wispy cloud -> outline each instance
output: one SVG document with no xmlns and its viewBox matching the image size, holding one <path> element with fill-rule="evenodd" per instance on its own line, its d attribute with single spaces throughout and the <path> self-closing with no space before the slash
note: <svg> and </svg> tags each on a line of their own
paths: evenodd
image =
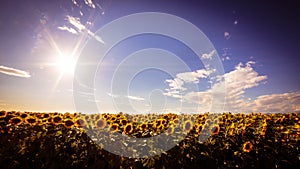
<svg viewBox="0 0 300 169">
<path fill-rule="evenodd" d="M 177 74 L 175 78 L 173 79 L 168 79 L 165 81 L 169 86 L 169 87 L 164 94 L 164 95 L 173 97 L 177 98 L 181 98 L 182 96 L 182 92 L 186 91 L 188 89 L 184 87 L 182 87 L 186 84 L 192 83 L 197 84 L 201 78 L 207 78 L 211 73 L 215 71 L 216 70 L 211 70 L 201 69 L 199 70 L 198 70 L 190 72 L 185 72 Z"/>
<path fill-rule="evenodd" d="M 228 56 L 223 57 L 221 59 L 222 61 L 226 61 L 230 60 L 230 57 Z"/>
<path fill-rule="evenodd" d="M 226 84 L 227 91 L 226 98 L 227 100 L 226 105 L 227 109 L 232 111 L 235 110 L 242 110 L 246 107 L 244 106 L 246 105 L 242 104 L 244 100 L 243 96 L 244 96 L 246 89 L 249 89 L 257 86 L 262 82 L 267 79 L 267 76 L 263 76 L 258 74 L 259 73 L 255 71 L 252 66 L 256 62 L 250 61 L 244 65 L 241 63 L 238 64 L 233 71 L 226 73 L 224 76 Z"/>
<path fill-rule="evenodd" d="M 300 111 L 300 93 L 299 91 L 297 92 L 292 92 L 279 94 L 275 94 L 263 95 L 259 96 L 251 103 L 249 104 L 253 107 L 254 111 L 269 112 L 289 112 Z"/>
<path fill-rule="evenodd" d="M 88 29 L 85 25 L 81 23 L 80 18 L 76 18 L 72 16 L 68 15 L 66 17 L 67 20 L 74 28 L 69 27 L 65 25 L 63 26 L 58 27 L 58 29 L 67 31 L 73 34 L 76 34 L 80 32 L 87 32 L 87 34 L 94 38 L 98 41 L 103 44 L 105 44 L 105 43 L 102 39 L 102 38 L 98 36 Z"/>
<path fill-rule="evenodd" d="M 98 103 L 103 102 L 101 100 L 93 99 L 89 99 L 86 101 L 91 102 Z"/>
<path fill-rule="evenodd" d="M 73 4 L 77 6 L 78 4 L 76 0 L 72 0 Z"/>
<path fill-rule="evenodd" d="M 72 16 L 67 15 L 66 17 L 69 23 L 79 30 L 80 32 L 86 29 L 86 27 L 80 22 L 80 18 L 76 18 Z"/>
<path fill-rule="evenodd" d="M 241 112 L 250 112 L 254 111 L 259 112 L 268 112 L 272 113 L 279 112 L 289 112 L 300 111 L 300 92 L 294 92 L 274 94 L 262 95 L 255 98 L 253 100 L 245 97 L 246 90 L 266 83 L 264 83 L 268 76 L 260 75 L 254 70 L 252 66 L 256 62 L 250 61 L 245 64 L 240 63 L 236 66 L 234 70 L 224 74 L 224 78 L 226 83 L 226 103 L 224 111 Z M 205 91 L 197 92 L 190 92 L 186 94 L 182 97 L 185 101 L 193 103 L 198 103 L 199 107 L 198 111 L 209 111 L 213 99 L 212 95 L 212 91 L 217 88 L 219 84 L 217 83 L 212 86 L 212 88 Z"/>
<path fill-rule="evenodd" d="M 201 70 L 197 70 L 192 72 L 186 72 L 177 74 L 176 77 L 180 79 L 186 83 L 199 83 L 199 79 L 202 78 L 207 78 L 213 71 L 214 70 L 210 70 L 200 69 Z"/>
<path fill-rule="evenodd" d="M 254 61 L 250 61 L 245 64 L 241 63 L 236 65 L 235 69 L 227 73 L 226 73 L 221 77 L 225 79 L 226 87 L 226 102 L 225 106 L 224 111 L 239 112 L 250 112 L 254 111 L 265 112 L 287 112 L 300 111 L 300 91 L 296 92 L 262 95 L 257 97 L 253 99 L 249 98 L 246 98 L 246 94 L 247 90 L 258 86 L 262 84 L 266 84 L 267 76 L 265 75 L 261 75 L 256 71 L 254 70 L 253 66 L 255 63 Z M 179 95 L 180 95 L 184 102 L 195 103 L 199 105 L 198 109 L 195 111 L 210 111 L 210 106 L 213 100 L 212 91 L 218 91 L 217 88 L 221 84 L 217 83 L 212 86 L 212 88 L 204 91 L 196 92 L 192 91 L 181 95 L 177 92 L 171 89 L 166 89 L 167 93 L 164 95 L 176 98 L 180 98 Z M 191 82 L 197 82 L 195 79 Z"/>
<path fill-rule="evenodd" d="M 128 95 L 127 98 L 131 99 L 131 100 L 144 101 L 145 99 L 141 97 L 133 96 Z"/>
<path fill-rule="evenodd" d="M 22 70 L 19 70 L 17 69 L 4 66 L 0 66 L 0 73 L 6 74 L 8 75 L 21 77 L 28 78 L 32 76 L 27 72 Z"/>
<path fill-rule="evenodd" d="M 119 97 L 119 95 L 115 95 L 111 93 L 107 93 L 107 95 L 114 98 Z"/>
<path fill-rule="evenodd" d="M 96 7 L 92 0 L 84 0 L 85 4 L 90 7 L 93 8 L 95 8 Z"/>
<path fill-rule="evenodd" d="M 231 36 L 229 32 L 224 32 L 224 38 L 227 40 L 229 40 Z"/>
<path fill-rule="evenodd" d="M 78 32 L 74 29 L 70 27 L 65 26 L 61 26 L 57 28 L 61 30 L 67 31 L 73 34 L 78 34 Z"/>
<path fill-rule="evenodd" d="M 132 100 L 141 101 L 145 101 L 145 99 L 141 97 L 128 95 L 129 96 L 124 96 L 116 95 L 111 93 L 107 93 L 108 96 L 115 98 L 127 98 Z"/>
<path fill-rule="evenodd" d="M 211 51 L 210 53 L 206 53 L 202 54 L 201 59 L 207 59 L 211 60 L 215 53 L 215 50 Z"/>
<path fill-rule="evenodd" d="M 259 85 L 262 82 L 267 79 L 267 76 L 263 76 L 258 74 L 251 66 L 256 62 L 250 61 L 245 64 L 240 63 L 236 66 L 234 70 L 224 74 L 223 76 L 225 80 L 226 86 L 226 100 L 225 111 L 234 111 L 238 112 L 243 111 L 249 111 L 251 108 L 247 101 L 244 100 L 244 95 L 247 89 L 249 89 Z M 212 86 L 212 88 L 202 92 L 191 92 L 183 97 L 189 102 L 198 103 L 201 105 L 210 105 L 212 102 L 212 92 L 217 90 L 220 84 L 218 82 Z"/>
</svg>

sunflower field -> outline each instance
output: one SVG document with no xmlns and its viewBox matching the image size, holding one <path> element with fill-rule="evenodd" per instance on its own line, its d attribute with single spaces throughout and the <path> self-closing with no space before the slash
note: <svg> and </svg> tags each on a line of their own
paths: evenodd
<svg viewBox="0 0 300 169">
<path fill-rule="evenodd" d="M 206 113 L 202 114 L 175 114 L 171 113 L 163 114 L 128 114 L 124 113 L 112 114 L 108 113 L 102 114 L 60 113 L 16 112 L 0 111 L 0 168 L 4 169 L 9 168 L 46 168 L 125 168 L 243 168 L 298 168 L 300 164 L 300 113 L 269 114 L 255 113 L 246 114 L 242 113 L 234 114 L 229 112 L 217 114 Z M 158 145 L 145 144 L 141 141 L 130 142 L 131 138 L 138 140 L 144 138 L 152 138 Z M 162 153 L 158 153 L 158 147 L 166 147 L 173 144 L 175 145 Z M 108 150 L 116 152 L 130 152 L 133 157 L 119 155 Z M 152 155 L 148 156 L 141 154 L 140 149 Z M 120 139 L 119 135 L 125 136 L 129 140 Z M 166 135 L 165 139 L 160 139 L 159 135 Z"/>
</svg>

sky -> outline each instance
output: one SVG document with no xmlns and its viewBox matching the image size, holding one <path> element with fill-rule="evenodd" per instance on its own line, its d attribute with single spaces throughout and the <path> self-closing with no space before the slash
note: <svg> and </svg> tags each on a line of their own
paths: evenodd
<svg viewBox="0 0 300 169">
<path fill-rule="evenodd" d="M 300 14 L 295 1 L 240 1 L 236 0 L 220 1 L 183 1 L 111 0 L 15 0 L 1 2 L 0 15 L 0 109 L 9 111 L 60 112 L 119 112 L 136 113 L 159 112 L 254 112 L 277 113 L 300 112 L 300 68 L 299 64 Z M 137 22 L 123 22 L 120 26 L 115 26 L 126 16 L 136 16 L 146 12 L 156 13 L 159 17 L 152 19 L 139 15 Z M 133 34 L 140 29 L 147 32 Z M 157 28 L 158 32 L 146 33 Z M 193 43 L 194 47 L 187 43 L 188 41 Z M 122 35 L 128 36 L 122 39 Z M 181 38 L 187 38 L 185 42 Z"/>
</svg>

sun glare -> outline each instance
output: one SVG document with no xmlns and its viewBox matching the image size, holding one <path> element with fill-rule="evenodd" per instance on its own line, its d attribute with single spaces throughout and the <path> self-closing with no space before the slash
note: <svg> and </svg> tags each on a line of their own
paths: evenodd
<svg viewBox="0 0 300 169">
<path fill-rule="evenodd" d="M 61 55 L 58 59 L 57 65 L 63 74 L 64 73 L 73 73 L 75 69 L 76 63 L 75 59 L 71 56 L 65 55 Z"/>
</svg>

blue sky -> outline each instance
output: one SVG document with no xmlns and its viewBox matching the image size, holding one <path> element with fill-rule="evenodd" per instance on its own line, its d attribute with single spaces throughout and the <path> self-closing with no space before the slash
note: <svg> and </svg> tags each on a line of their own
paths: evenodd
<svg viewBox="0 0 300 169">
<path fill-rule="evenodd" d="M 219 59 L 224 71 L 221 77 L 225 79 L 226 89 L 221 92 L 227 99 L 223 111 L 242 112 L 281 112 L 300 111 L 299 44 L 300 36 L 299 29 L 300 15 L 294 2 L 267 2 L 253 1 L 241 2 L 232 0 L 228 1 L 145 1 L 129 0 L 121 1 L 107 0 L 103 1 L 95 0 L 71 0 L 37 1 L 28 0 L 3 2 L 0 8 L 0 109 L 23 111 L 77 111 L 88 112 L 96 110 L 88 108 L 90 103 L 97 105 L 97 112 L 197 112 L 214 111 L 212 92 L 218 87 L 219 82 L 211 83 L 213 70 L 208 69 L 199 58 L 204 57 Z M 144 34 L 130 37 L 115 45 L 104 58 L 101 63 L 90 61 L 94 66 L 98 66 L 94 79 L 94 88 L 81 93 L 86 104 L 79 106 L 74 105 L 74 77 L 81 73 L 75 74 L 77 58 L 84 59 L 85 55 L 84 51 L 95 38 L 98 46 L 106 43 L 116 34 L 101 36 L 96 31 L 120 17 L 141 12 L 160 12 L 170 14 L 184 19 L 197 27 L 208 39 L 207 45 L 212 45 L 214 49 L 202 53 L 197 56 L 188 45 L 173 38 L 157 34 Z M 115 29 L 116 33 L 133 29 L 134 24 L 130 27 Z M 89 54 L 97 56 L 97 49 L 90 48 Z M 189 34 L 179 26 L 173 29 L 185 34 Z M 142 20 L 141 24 L 147 24 L 148 20 Z M 148 69 L 140 71 L 143 66 Z"/>
</svg>

